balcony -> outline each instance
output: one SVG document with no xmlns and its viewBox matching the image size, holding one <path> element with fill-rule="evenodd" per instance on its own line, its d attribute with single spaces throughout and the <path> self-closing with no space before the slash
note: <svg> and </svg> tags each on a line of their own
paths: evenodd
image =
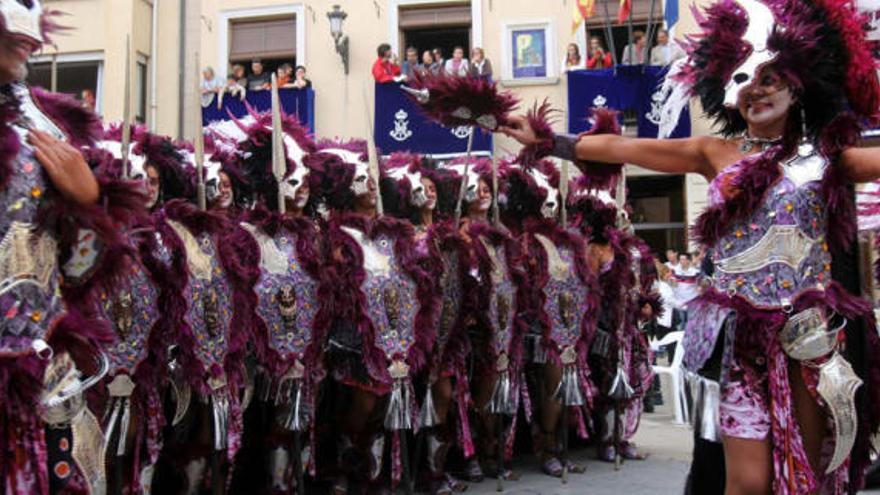
<svg viewBox="0 0 880 495">
<path fill-rule="evenodd" d="M 248 114 L 248 106 L 259 112 L 267 112 L 271 110 L 271 91 L 248 91 L 245 101 L 226 93 L 219 104 L 216 96 L 210 105 L 202 108 L 202 120 L 204 125 L 220 120 L 231 120 L 230 115 L 239 118 Z M 282 108 L 287 115 L 295 115 L 301 124 L 307 128 L 313 135 L 315 126 L 314 111 L 315 92 L 312 88 L 306 89 L 279 89 L 279 95 Z"/>
</svg>

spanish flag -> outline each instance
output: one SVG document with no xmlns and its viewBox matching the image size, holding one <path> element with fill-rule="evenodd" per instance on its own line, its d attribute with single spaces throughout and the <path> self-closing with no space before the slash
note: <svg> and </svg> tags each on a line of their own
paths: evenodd
<svg viewBox="0 0 880 495">
<path fill-rule="evenodd" d="M 575 33 L 580 27 L 585 19 L 591 18 L 595 13 L 595 0 L 576 0 L 573 4 L 573 15 L 572 32 Z"/>
<path fill-rule="evenodd" d="M 633 0 L 620 0 L 618 15 L 618 23 L 622 24 L 627 21 L 630 15 L 632 6 L 631 1 Z"/>
</svg>

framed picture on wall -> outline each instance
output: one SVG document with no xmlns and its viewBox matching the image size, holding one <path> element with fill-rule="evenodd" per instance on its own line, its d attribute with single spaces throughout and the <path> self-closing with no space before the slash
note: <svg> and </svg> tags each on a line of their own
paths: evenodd
<svg viewBox="0 0 880 495">
<path fill-rule="evenodd" d="M 544 83 L 557 76 L 555 57 L 555 34 L 552 21 L 543 22 L 515 23 L 506 23 L 502 34 L 504 51 L 503 66 L 503 79 L 507 82 L 527 82 Z"/>
</svg>

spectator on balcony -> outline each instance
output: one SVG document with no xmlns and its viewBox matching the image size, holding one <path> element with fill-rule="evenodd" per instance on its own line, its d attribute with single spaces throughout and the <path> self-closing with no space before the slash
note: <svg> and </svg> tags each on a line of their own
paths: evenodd
<svg viewBox="0 0 880 495">
<path fill-rule="evenodd" d="M 579 48 L 578 43 L 570 43 L 567 48 L 566 55 L 563 62 L 561 71 L 563 74 L 572 71 L 584 69 L 585 65 L 582 59 Z"/>
<path fill-rule="evenodd" d="M 650 60 L 652 65 L 664 66 L 669 65 L 678 60 L 685 57 L 685 53 L 678 44 L 670 40 L 669 34 L 667 30 L 659 30 L 657 36 L 657 44 L 652 48 Z"/>
<path fill-rule="evenodd" d="M 430 50 L 426 50 L 422 53 L 421 62 L 417 68 L 420 73 L 428 73 L 435 74 L 439 72 L 439 69 L 435 63 L 433 55 Z"/>
<path fill-rule="evenodd" d="M 608 68 L 613 66 L 612 58 L 610 53 L 606 52 L 602 40 L 598 37 L 593 36 L 590 40 L 590 55 L 587 64 L 587 69 L 599 69 Z"/>
<path fill-rule="evenodd" d="M 443 56 L 442 48 L 436 47 L 432 51 L 434 62 L 438 68 L 437 71 L 439 73 L 445 69 L 445 60 Z"/>
<path fill-rule="evenodd" d="M 460 46 L 456 46 L 453 51 L 453 58 L 445 62 L 444 68 L 446 73 L 452 75 L 464 77 L 468 76 L 469 66 L 469 62 L 464 56 L 464 49 Z"/>
<path fill-rule="evenodd" d="M 400 66 L 395 63 L 390 45 L 386 43 L 378 45 L 377 52 L 378 58 L 374 63 L 372 69 L 372 74 L 375 80 L 380 83 L 399 82 L 405 78 L 401 74 Z"/>
<path fill-rule="evenodd" d="M 254 91 L 267 90 L 271 88 L 271 76 L 267 73 L 264 72 L 264 68 L 259 58 L 252 61 L 251 67 L 252 73 L 247 79 L 248 83 L 247 87 L 248 91 Z"/>
<path fill-rule="evenodd" d="M 293 88 L 293 66 L 289 63 L 284 63 L 277 68 L 276 73 L 277 83 L 279 88 Z"/>
<path fill-rule="evenodd" d="M 645 61 L 647 39 L 643 31 L 638 30 L 633 33 L 633 42 L 627 45 L 624 49 L 622 60 L 622 65 L 632 65 L 643 64 Z"/>
<path fill-rule="evenodd" d="M 406 49 L 405 58 L 401 68 L 401 73 L 408 79 L 414 78 L 419 66 L 418 59 L 418 50 L 414 47 L 411 46 Z"/>
<path fill-rule="evenodd" d="M 209 66 L 202 71 L 203 78 L 200 84 L 201 102 L 202 106 L 205 107 L 210 106 L 216 95 L 222 91 L 225 85 L 223 81 L 215 75 L 213 68 Z"/>
<path fill-rule="evenodd" d="M 94 112 L 96 109 L 96 99 L 94 91 L 90 89 L 83 89 L 81 93 L 81 98 L 82 106 L 87 109 Z"/>
<path fill-rule="evenodd" d="M 234 77 L 236 84 L 240 85 L 243 88 L 247 88 L 248 84 L 248 81 L 245 68 L 242 64 L 234 64 L 232 67 L 232 77 Z"/>
<path fill-rule="evenodd" d="M 469 76 L 478 78 L 491 79 L 493 75 L 493 70 L 491 62 L 485 57 L 484 51 L 481 47 L 476 47 L 471 50 L 471 61 L 469 71 Z"/>
<path fill-rule="evenodd" d="M 238 77 L 235 72 L 233 72 L 227 76 L 227 80 L 225 88 L 225 92 L 235 97 L 238 97 L 241 101 L 245 100 L 247 92 L 246 87 L 246 78 L 243 79 Z M 242 66 L 238 65 L 233 67 L 233 71 L 236 67 L 240 67 L 243 72 L 244 68 Z M 241 84 L 242 80 L 245 84 Z"/>
<path fill-rule="evenodd" d="M 295 74 L 295 79 L 293 82 L 293 87 L 297 89 L 304 89 L 311 88 L 312 84 L 311 80 L 306 77 L 306 68 L 301 65 L 296 67 Z"/>
</svg>

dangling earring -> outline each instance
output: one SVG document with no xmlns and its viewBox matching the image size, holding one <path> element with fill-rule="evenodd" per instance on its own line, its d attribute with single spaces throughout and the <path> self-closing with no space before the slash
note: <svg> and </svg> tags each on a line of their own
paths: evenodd
<svg viewBox="0 0 880 495">
<path fill-rule="evenodd" d="M 805 158 L 813 154 L 814 150 L 814 147 L 809 139 L 807 125 L 805 109 L 803 103 L 800 108 L 801 120 L 801 137 L 798 149 L 798 155 Z"/>
</svg>

